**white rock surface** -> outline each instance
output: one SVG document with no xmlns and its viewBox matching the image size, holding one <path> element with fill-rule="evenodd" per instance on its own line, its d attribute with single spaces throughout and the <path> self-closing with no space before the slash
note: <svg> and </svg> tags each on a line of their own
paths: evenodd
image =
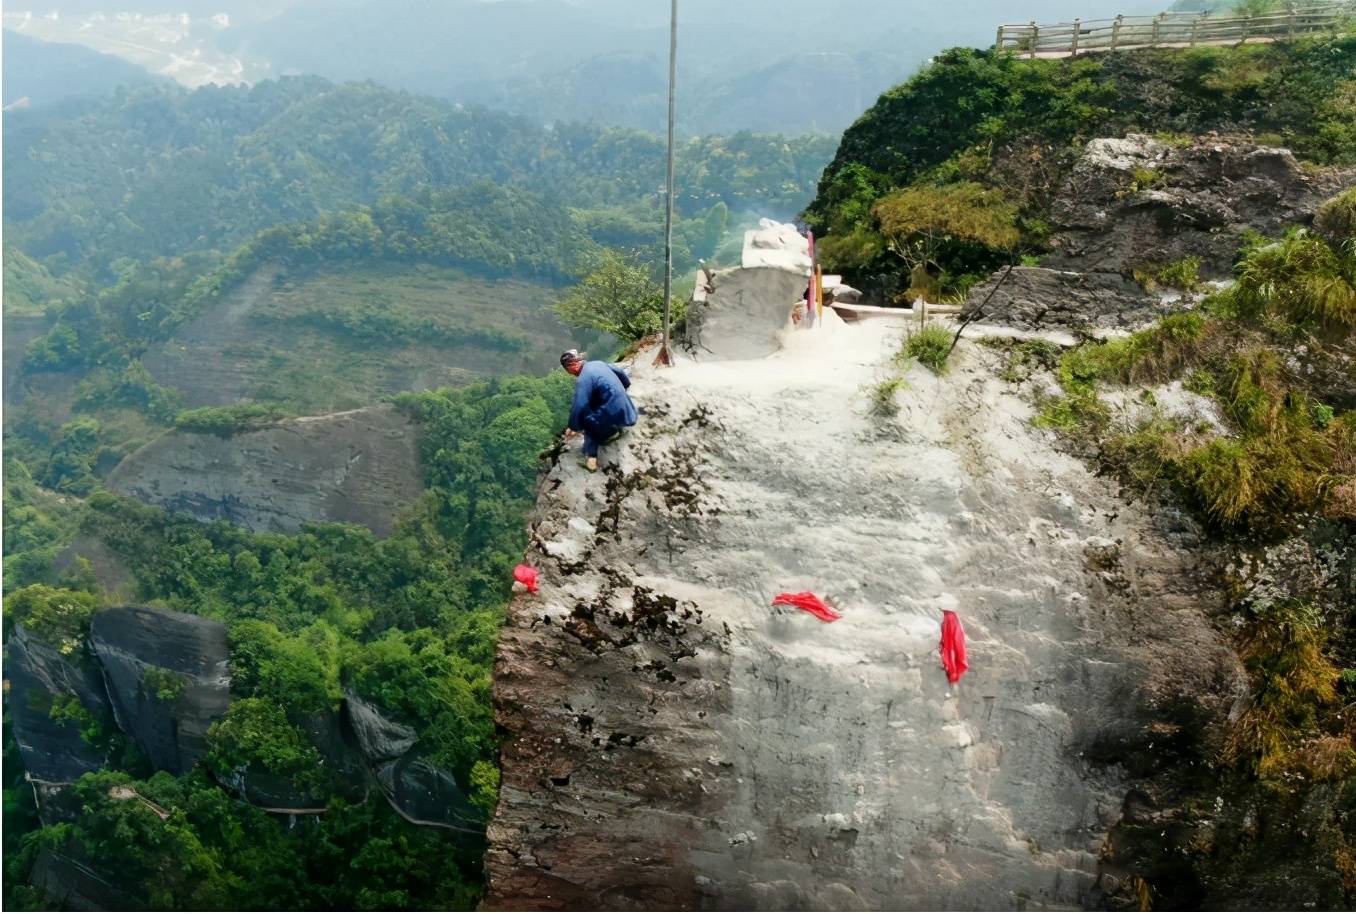
<svg viewBox="0 0 1356 914">
<path fill-rule="evenodd" d="M 771 267 L 793 271 L 802 276 L 808 276 L 811 264 L 808 248 L 808 239 L 799 233 L 794 225 L 763 218 L 759 222 L 759 228 L 746 231 L 742 253 L 741 264 L 744 268 Z"/>
<path fill-rule="evenodd" d="M 543 566 L 542 593 L 514 600 L 496 668 L 496 717 L 506 732 L 502 801 L 490 830 L 488 907 L 937 909 L 1074 907 L 1089 903 L 1098 872 L 1095 853 L 1126 793 L 1121 772 L 1083 760 L 1089 746 L 1143 726 L 1152 696 L 1175 689 L 1174 678 L 1232 669 L 1196 599 L 1183 549 L 1028 422 L 1032 410 L 994 376 L 997 354 L 963 343 L 946 378 L 912 368 L 892 421 L 870 415 L 867 390 L 890 376 L 902 331 L 867 322 L 850 326 L 828 319 L 820 329 L 776 329 L 776 351 L 753 358 L 686 356 L 668 370 L 638 358 L 632 391 L 646 413 L 621 444 L 603 451 L 604 474 L 589 476 L 562 458 L 544 480 L 529 560 Z M 941 609 L 957 609 L 969 634 L 971 672 L 955 687 L 948 685 L 937 655 Z M 803 589 L 832 597 L 844 618 L 827 625 L 804 613 L 770 609 L 773 594 Z M 746 322 L 760 352 L 768 326 Z M 675 601 L 657 617 L 648 607 L 660 595 Z"/>
</svg>

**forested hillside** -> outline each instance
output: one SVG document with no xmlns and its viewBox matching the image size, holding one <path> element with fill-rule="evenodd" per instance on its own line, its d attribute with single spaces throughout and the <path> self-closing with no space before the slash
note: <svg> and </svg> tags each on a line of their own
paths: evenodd
<svg viewBox="0 0 1356 914">
<path fill-rule="evenodd" d="M 1049 209 L 1053 195 L 1087 139 L 1136 131 L 1178 141 L 1213 132 L 1253 135 L 1261 142 L 1290 147 L 1298 157 L 1320 164 L 1356 164 L 1356 82 L 1352 72 L 1356 40 L 1349 36 L 1299 42 L 1078 57 L 1071 60 L 1038 60 L 959 49 L 948 51 L 909 81 L 889 91 L 846 132 L 805 216 L 825 238 L 823 252 L 829 266 L 862 277 L 896 275 L 918 265 L 921 258 L 903 250 L 916 244 L 920 210 L 938 214 L 956 230 L 942 233 L 926 258 L 932 278 L 914 283 L 922 289 L 958 294 L 998 265 L 1049 250 Z M 1138 179 L 1148 189 L 1159 177 L 1149 170 Z M 908 282 L 891 290 L 907 293 Z"/>
<path fill-rule="evenodd" d="M 521 554 L 537 459 L 562 427 L 569 382 L 555 367 L 560 349 L 586 345 L 605 356 L 618 341 L 593 329 L 564 327 L 548 308 L 610 250 L 651 265 L 662 234 L 663 141 L 645 133 L 563 124 L 554 128 L 375 87 L 290 78 L 245 89 L 139 89 L 6 116 L 5 632 L 22 709 L 6 704 L 6 904 L 248 908 L 467 908 L 479 897 L 481 832 L 497 791 L 496 747 L 489 715 L 489 670 L 513 564 Z M 103 484 L 128 456 L 170 434 L 229 442 L 305 414 L 367 406 L 393 398 L 385 435 L 413 430 L 422 474 L 414 503 L 384 506 L 397 517 L 389 537 L 359 526 L 302 522 L 299 534 L 204 522 L 110 493 Z M 675 242 L 679 270 L 710 256 L 750 212 L 791 214 L 806 202 L 833 141 L 744 134 L 696 139 L 683 146 Z M 130 601 L 221 623 L 225 629 L 191 628 L 228 645 L 230 708 L 207 728 L 201 754 L 153 742 L 164 722 L 204 715 L 196 682 L 171 649 L 120 691 L 74 685 L 99 681 L 108 636 L 90 621 Z M 376 744 L 337 737 L 355 715 L 398 740 Z M 136 630 L 165 636 L 190 624 L 166 613 L 144 617 Z M 316 809 L 293 827 L 257 807 Z M 130 694 L 145 703 L 131 724 L 110 706 Z M 38 755 L 19 754 L 12 727 L 17 714 Z M 44 781 L 41 822 L 23 762 Z M 303 475 L 305 457 L 284 453 L 278 459 Z"/>
<path fill-rule="evenodd" d="M 363 84 L 334 85 L 316 78 L 288 78 L 240 88 L 121 90 L 112 97 L 50 112 L 14 112 L 5 121 L 6 238 L 58 274 L 72 268 L 108 278 L 110 265 L 122 256 L 143 259 L 209 249 L 226 250 L 271 226 L 377 201 L 384 197 L 442 191 L 486 181 L 544 195 L 560 205 L 653 222 L 664 174 L 662 138 L 639 131 L 564 124 L 547 129 L 526 120 Z M 746 133 L 690 139 L 679 151 L 678 207 L 684 216 L 698 216 L 719 201 L 734 213 L 755 210 L 789 215 L 803 202 L 833 148 L 828 137 L 789 138 Z"/>
</svg>

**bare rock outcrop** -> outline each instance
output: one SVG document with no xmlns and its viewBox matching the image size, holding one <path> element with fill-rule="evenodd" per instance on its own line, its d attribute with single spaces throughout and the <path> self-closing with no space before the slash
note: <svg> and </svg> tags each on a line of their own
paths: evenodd
<svg viewBox="0 0 1356 914">
<path fill-rule="evenodd" d="M 1189 255 L 1199 258 L 1206 275 L 1227 276 L 1246 231 L 1277 235 L 1292 225 L 1310 223 L 1320 204 L 1356 180 L 1356 169 L 1304 170 L 1288 150 L 1241 141 L 1206 137 L 1185 146 L 1169 144 L 1147 136 L 1132 134 L 1125 138 L 1093 139 L 1056 196 L 1051 213 L 1054 251 L 1042 264 L 1058 269 L 1129 274 L 1137 268 L 1167 265 Z"/>
<path fill-rule="evenodd" d="M 762 358 L 685 361 L 661 371 L 639 361 L 632 390 L 645 409 L 642 423 L 603 455 L 604 472 L 590 476 L 563 457 L 544 476 L 527 559 L 541 571 L 542 590 L 513 600 L 494 672 L 496 721 L 503 730 L 501 799 L 490 829 L 488 908 L 955 909 L 1080 906 L 1095 903 L 1102 845 L 1133 782 L 1117 758 L 1147 758 L 1161 719 L 1186 707 L 1222 713 L 1242 686 L 1237 661 L 1207 622 L 1214 565 L 1189 522 L 1146 516 L 1029 424 L 1032 409 L 995 377 L 997 355 L 963 343 L 947 380 L 913 368 L 889 418 L 870 411 L 864 390 L 889 375 L 899 332 L 868 322 L 847 327 L 831 322 L 815 331 L 785 331 L 778 351 Z M 941 609 L 957 609 L 969 633 L 972 671 L 950 687 L 936 654 Z M 779 590 L 826 595 L 844 615 L 832 625 L 769 604 Z"/>
<path fill-rule="evenodd" d="M 117 723 L 132 738 L 154 767 L 180 774 L 187 772 L 207 751 L 206 733 L 211 723 L 225 715 L 230 699 L 229 653 L 227 631 L 222 622 L 153 607 L 116 607 L 96 613 L 91 623 L 90 644 L 101 665 Z"/>
<path fill-rule="evenodd" d="M 725 359 L 745 359 L 766 356 L 778 350 L 778 335 L 786 328 L 793 303 L 805 298 L 807 279 L 805 274 L 778 266 L 759 266 L 718 271 L 711 277 L 710 290 L 701 301 L 695 302 L 689 307 L 684 345 L 701 356 Z"/>
<path fill-rule="evenodd" d="M 20 623 L 6 641 L 7 654 L 5 672 L 9 687 L 9 709 L 15 736 L 27 772 L 37 780 L 58 784 L 71 783 L 84 774 L 101 768 L 105 761 L 103 754 L 82 736 L 83 724 L 74 718 L 82 712 L 95 720 L 108 716 L 109 705 L 97 667 L 81 651 L 69 657 L 33 635 Z M 53 703 L 73 701 L 78 708 L 70 706 L 65 714 L 59 706 L 54 714 Z"/>
<path fill-rule="evenodd" d="M 414 425 L 392 406 L 382 405 L 327 415 L 286 420 L 270 427 L 223 436 L 176 431 L 166 434 L 126 458 L 105 481 L 111 490 L 204 520 L 224 519 L 261 531 L 295 532 L 306 522 L 341 522 L 365 525 L 381 536 L 390 535 L 398 509 L 415 500 L 424 489 Z"/>
<path fill-rule="evenodd" d="M 1117 273 L 1103 272 L 1086 273 L 1045 268 L 1020 266 L 1013 268 L 1005 279 L 1001 272 L 972 288 L 967 307 L 976 308 L 983 303 L 985 319 L 1016 327 L 1033 330 L 1051 327 L 1087 330 L 1133 326 L 1175 310 L 1174 303 L 1146 292 L 1140 284 Z"/>
<path fill-rule="evenodd" d="M 1315 169 L 1302 168 L 1289 151 L 1235 139 L 1204 138 L 1182 145 L 1132 133 L 1124 138 L 1092 139 L 1057 191 L 1050 212 L 1053 251 L 1042 258 L 1040 267 L 1017 267 L 990 300 L 1001 273 L 971 289 L 963 312 L 970 317 L 984 304 L 983 320 L 1029 329 L 1058 328 L 1088 330 L 1132 327 L 1186 306 L 1188 299 L 1178 293 L 1149 291 L 1138 280 L 1189 257 L 1198 259 L 1202 279 L 1226 279 L 1248 232 L 1277 236 L 1293 224 L 1309 224 L 1324 201 L 1356 182 L 1356 168 Z"/>
<path fill-rule="evenodd" d="M 345 705 L 347 718 L 362 755 L 382 792 L 394 808 L 409 821 L 419 824 L 459 828 L 478 829 L 484 820 L 472 805 L 466 792 L 453 776 L 424 757 L 418 744 L 416 731 L 411 727 L 393 719 L 377 706 L 351 691 L 346 692 Z"/>
</svg>

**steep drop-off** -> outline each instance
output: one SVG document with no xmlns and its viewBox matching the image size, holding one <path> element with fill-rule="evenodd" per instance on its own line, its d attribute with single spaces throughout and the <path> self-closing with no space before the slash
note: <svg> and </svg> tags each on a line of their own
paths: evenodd
<svg viewBox="0 0 1356 914">
<path fill-rule="evenodd" d="M 423 492 L 415 429 L 393 406 L 379 406 L 328 415 L 285 420 L 274 426 L 228 435 L 181 432 L 167 433 L 124 460 L 105 482 L 110 490 L 206 520 L 224 519 L 258 530 L 294 532 L 307 522 L 341 522 L 362 524 L 382 536 L 390 534 L 396 513 Z"/>
<path fill-rule="evenodd" d="M 151 345 L 142 362 L 159 382 L 180 391 L 187 407 L 224 405 L 249 398 L 285 403 L 302 412 L 326 412 L 369 404 L 374 396 L 465 383 L 480 377 L 518 372 L 541 373 L 554 365 L 557 353 L 568 346 L 569 333 L 546 309 L 558 293 L 549 285 L 517 279 L 483 280 L 451 268 L 431 265 L 358 262 L 316 270 L 290 269 L 266 263 L 209 309 L 177 329 L 170 339 Z"/>
<path fill-rule="evenodd" d="M 543 571 L 543 588 L 513 601 L 494 677 L 497 720 L 504 730 L 502 798 L 490 829 L 488 905 L 495 908 L 962 908 L 1087 905 L 1095 899 L 1102 841 L 1120 813 L 1129 784 L 1114 751 L 1186 704 L 1217 712 L 1244 688 L 1236 662 L 1206 621 L 1214 569 L 1192 523 L 1173 513 L 1149 517 L 1030 425 L 1031 408 L 996 379 L 993 353 L 963 343 L 945 379 L 915 367 L 871 409 L 870 389 L 897 376 L 900 331 L 869 322 L 846 327 L 830 319 L 822 329 L 786 330 L 779 352 L 717 360 L 704 336 L 672 371 L 637 365 L 633 391 L 645 414 L 592 477 L 562 454 L 543 479 L 529 560 Z M 950 688 L 936 656 L 942 609 L 957 609 L 970 634 L 972 673 Z M 769 608 L 774 593 L 809 589 L 834 600 L 844 618 L 827 626 L 798 611 Z M 751 340 L 777 328 L 745 311 L 742 333 Z M 747 276 L 717 275 L 713 307 Z"/>
</svg>

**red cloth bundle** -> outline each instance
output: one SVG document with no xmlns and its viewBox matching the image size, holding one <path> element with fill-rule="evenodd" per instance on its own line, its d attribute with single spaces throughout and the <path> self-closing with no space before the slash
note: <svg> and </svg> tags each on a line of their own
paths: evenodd
<svg viewBox="0 0 1356 914">
<path fill-rule="evenodd" d="M 812 593 L 808 592 L 792 593 L 779 593 L 772 601 L 772 606 L 783 605 L 794 606 L 812 614 L 824 622 L 832 622 L 842 618 L 840 614 L 827 605 Z"/>
<path fill-rule="evenodd" d="M 515 568 L 513 574 L 515 581 L 524 585 L 529 592 L 533 593 L 537 593 L 539 588 L 538 583 L 538 574 L 537 570 L 525 564 L 518 564 Z"/>
<path fill-rule="evenodd" d="M 949 682 L 955 685 L 969 668 L 966 659 L 965 632 L 955 611 L 943 611 L 941 638 L 939 647 L 942 661 Z"/>
</svg>

